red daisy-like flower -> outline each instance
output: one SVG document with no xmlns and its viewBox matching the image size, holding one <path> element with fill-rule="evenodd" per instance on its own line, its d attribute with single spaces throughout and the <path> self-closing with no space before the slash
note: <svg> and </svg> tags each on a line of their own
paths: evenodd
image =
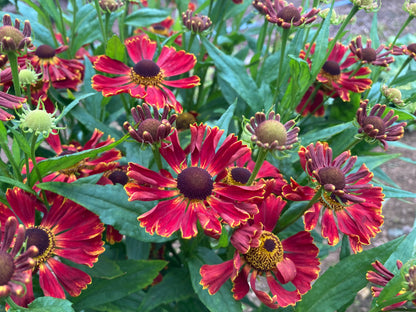
<svg viewBox="0 0 416 312">
<path fill-rule="evenodd" d="M 390 110 L 384 117 L 382 117 L 387 107 L 387 105 L 375 104 L 368 113 L 367 110 L 368 100 L 361 101 L 361 102 L 360 107 L 357 111 L 356 117 L 360 128 L 358 132 L 364 134 L 373 140 L 378 140 L 382 143 L 385 150 L 386 150 L 388 146 L 387 141 L 396 141 L 401 139 L 404 134 L 404 128 L 408 123 L 403 122 L 393 125 L 399 118 L 398 114 L 394 116 L 394 110 Z"/>
<path fill-rule="evenodd" d="M 166 86 L 177 88 L 192 88 L 199 84 L 200 79 L 196 76 L 187 77 L 175 80 L 167 80 L 167 78 L 183 74 L 189 71 L 195 66 L 196 58 L 193 54 L 187 53 L 184 51 L 178 51 L 173 47 L 162 47 L 161 53 L 155 62 L 154 59 L 157 46 L 156 42 L 152 41 L 146 36 L 137 36 L 126 39 L 125 42 L 128 54 L 134 63 L 133 68 L 117 60 L 112 59 L 104 55 L 100 56 L 94 63 L 95 69 L 106 73 L 120 75 L 116 77 L 109 77 L 97 74 L 92 77 L 92 86 L 95 90 L 100 91 L 107 97 L 116 95 L 122 93 L 128 93 L 133 97 L 143 99 L 146 103 L 155 105 L 159 108 L 169 105 L 179 113 L 182 112 L 182 107 L 172 92 Z"/>
<path fill-rule="evenodd" d="M 39 272 L 39 279 L 40 285 L 45 295 L 60 298 L 65 298 L 65 291 L 71 296 L 76 296 L 91 283 L 91 277 L 84 272 L 61 262 L 60 257 L 76 263 L 86 265 L 90 267 L 98 260 L 98 256 L 105 250 L 101 238 L 104 227 L 98 216 L 81 206 L 61 196 L 49 192 L 47 198 L 50 207 L 49 211 L 35 196 L 16 187 L 6 192 L 6 198 L 11 208 L 0 203 L 0 221 L 4 220 L 11 216 L 17 217 L 26 226 L 27 247 L 36 246 L 40 253 L 34 259 L 36 263 L 35 270 Z M 36 221 L 36 210 L 44 214 L 40 222 Z"/>
<path fill-rule="evenodd" d="M 353 53 L 350 52 L 345 58 L 345 55 L 349 49 L 349 48 L 341 43 L 337 42 L 328 57 L 316 79 L 320 86 L 320 89 L 324 91 L 325 94 L 334 98 L 339 97 L 344 101 L 349 101 L 350 97 L 349 92 L 361 93 L 370 88 L 372 83 L 371 79 L 363 78 L 372 71 L 367 67 L 363 66 L 356 71 L 347 69 L 352 65 L 356 63 L 357 61 Z M 310 48 L 308 43 L 300 53 L 300 58 L 304 59 L 306 58 L 306 51 Z M 310 54 L 314 54 L 316 44 L 314 43 L 310 50 Z M 311 65 L 312 63 L 309 57 L 305 60 Z"/>
<path fill-rule="evenodd" d="M 352 53 L 364 64 L 371 64 L 377 66 L 387 67 L 390 63 L 394 62 L 394 57 L 390 56 L 391 50 L 383 53 L 379 53 L 387 47 L 381 44 L 377 49 L 371 47 L 372 42 L 371 39 L 367 39 L 366 46 L 367 47 L 363 47 L 362 40 L 361 36 L 359 36 L 350 42 L 349 47 Z"/>
<path fill-rule="evenodd" d="M 407 55 L 415 60 L 416 60 L 416 43 L 412 43 L 408 45 L 402 45 L 401 47 L 395 46 L 393 47 L 392 54 L 395 55 Z"/>
<path fill-rule="evenodd" d="M 378 298 L 383 289 L 387 284 L 395 275 L 391 272 L 380 262 L 377 260 L 371 264 L 376 271 L 368 271 L 366 275 L 366 279 L 370 282 L 376 285 L 371 287 L 372 296 Z M 382 308 L 382 311 L 394 310 L 406 304 L 409 301 L 405 300 L 400 302 L 395 303 Z M 396 262 L 397 269 L 400 270 L 403 264 L 399 259 Z M 406 289 L 402 289 L 396 296 L 406 292 Z M 404 277 L 410 278 L 410 274 L 408 274 Z M 411 301 L 416 305 L 416 300 Z M 413 268 L 413 274 L 414 274 L 416 268 Z"/>
<path fill-rule="evenodd" d="M 233 286 L 232 291 L 236 300 L 240 300 L 247 295 L 251 287 L 257 297 L 266 305 L 271 308 L 283 307 L 295 304 L 311 287 L 311 282 L 319 276 L 319 261 L 318 257 L 319 250 L 313 243 L 313 239 L 308 232 L 302 231 L 281 241 L 278 236 L 272 232 L 286 203 L 280 198 L 270 194 L 259 207 L 260 213 L 254 216 L 254 219 L 236 230 L 231 237 L 231 242 L 236 249 L 233 259 L 217 265 L 203 265 L 200 270 L 202 278 L 200 284 L 211 294 L 216 293 L 227 280 L 231 279 Z M 267 292 L 258 290 L 256 286 L 256 278 L 261 275 L 265 275 L 271 295 Z M 292 283 L 294 290 L 288 290 L 283 285 Z"/>
<path fill-rule="evenodd" d="M 254 7 L 261 13 L 265 15 L 267 20 L 271 23 L 274 23 L 283 28 L 288 29 L 294 26 L 299 26 L 311 23 L 318 17 L 316 16 L 320 10 L 315 8 L 313 8 L 308 12 L 306 14 L 302 14 L 303 8 L 301 7 L 296 8 L 292 3 L 288 4 L 283 0 L 254 0 L 253 3 Z"/>
<path fill-rule="evenodd" d="M 25 240 L 25 229 L 23 225 L 18 225 L 18 220 L 14 217 L 5 218 L 5 222 L 1 221 L 2 225 L 0 235 L 0 261 L 1 265 L 0 284 L 0 298 L 11 296 L 22 297 L 25 293 L 25 289 L 23 285 L 28 284 L 31 279 L 31 271 L 35 265 L 35 262 L 32 258 L 37 256 L 39 249 L 35 246 L 31 246 L 25 251 L 21 252 L 21 249 Z"/>
<path fill-rule="evenodd" d="M 57 55 L 67 50 L 69 46 L 61 46 L 56 49 L 48 45 L 41 45 L 35 49 L 37 50 L 29 52 L 27 55 L 18 59 L 19 64 L 22 68 L 26 66 L 26 62 L 30 62 L 37 73 L 42 73 L 42 81 L 46 83 L 51 83 L 52 86 L 57 89 L 76 89 L 78 85 L 82 82 L 85 67 L 80 61 L 75 59 L 71 60 L 60 58 Z"/>
<path fill-rule="evenodd" d="M 224 131 L 217 128 L 212 128 L 202 125 L 191 125 L 191 143 L 185 150 L 181 148 L 177 131 L 167 138 L 160 149 L 160 153 L 175 173 L 176 179 L 168 171 L 162 170 L 158 173 L 150 170 L 138 164 L 129 163 L 127 175 L 135 181 L 126 184 L 125 188 L 130 201 L 137 200 L 148 201 L 161 200 L 154 208 L 138 217 L 140 224 L 150 233 L 168 237 L 180 229 L 183 238 L 190 238 L 197 235 L 197 224 L 198 220 L 205 231 L 213 235 L 220 234 L 222 229 L 221 220 L 233 227 L 237 226 L 258 212 L 257 206 L 248 202 L 262 196 L 264 191 L 262 185 L 246 186 L 228 185 L 215 180 L 215 176 L 241 156 L 249 152 L 249 148 L 239 141 L 235 135 L 230 134 L 219 147 L 219 141 Z"/>
<path fill-rule="evenodd" d="M 22 107 L 22 104 L 26 102 L 26 98 L 18 97 L 14 95 L 3 92 L 0 91 L 0 107 L 2 107 L 10 109 L 18 109 Z M 15 118 L 15 116 L 0 108 L 0 121 L 6 121 L 11 120 Z"/>
<path fill-rule="evenodd" d="M 348 174 L 352 169 L 357 159 L 356 155 L 351 157 L 350 151 L 345 151 L 332 160 L 332 150 L 327 143 L 317 142 L 315 146 L 312 142 L 307 148 L 301 147 L 299 151 L 300 160 L 302 167 L 316 185 L 314 193 L 309 187 L 288 187 L 283 190 L 284 196 L 292 201 L 296 198 L 303 200 L 310 200 L 312 195 L 317 191 L 322 192 L 318 202 L 305 212 L 304 217 L 305 229 L 309 231 L 316 227 L 322 211 L 321 228 L 322 237 L 327 238 L 330 245 L 336 245 L 339 240 L 338 228 L 343 233 L 348 236 L 352 250 L 356 253 L 362 251 L 362 245 L 370 245 L 370 239 L 378 233 L 383 222 L 383 217 L 381 213 L 382 203 L 384 195 L 380 187 L 374 187 L 370 182 L 373 176 L 364 163 L 357 172 Z"/>
<path fill-rule="evenodd" d="M 54 172 L 44 177 L 42 182 L 57 181 L 70 183 L 80 178 L 107 171 L 118 166 L 117 160 L 119 160 L 122 156 L 120 151 L 114 148 L 100 154 L 96 157 L 92 158 L 87 157 L 71 167 Z M 63 144 L 62 143 L 59 135 L 51 134 L 45 139 L 57 156 L 71 155 L 75 153 L 92 149 L 97 149 L 115 142 L 109 135 L 106 140 L 99 142 L 104 133 L 96 129 L 95 130 L 91 137 L 83 146 L 78 142 L 74 141 L 67 145 Z M 37 163 L 47 158 L 40 157 L 36 157 Z M 32 171 L 33 165 L 31 161 L 29 161 L 29 171 Z"/>
</svg>

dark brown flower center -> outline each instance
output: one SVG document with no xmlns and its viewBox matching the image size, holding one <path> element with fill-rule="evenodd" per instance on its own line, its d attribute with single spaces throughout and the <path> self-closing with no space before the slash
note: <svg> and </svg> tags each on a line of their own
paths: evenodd
<svg viewBox="0 0 416 312">
<path fill-rule="evenodd" d="M 377 135 L 383 135 L 385 132 L 385 124 L 383 120 L 379 117 L 377 116 L 368 116 L 364 119 L 363 123 L 364 125 L 364 130 L 366 125 L 372 125 L 374 128 L 375 129 L 379 130 L 378 131 Z M 371 132 L 373 132 L 372 130 Z"/>
<path fill-rule="evenodd" d="M 143 59 L 134 65 L 133 68 L 134 72 L 139 75 L 146 78 L 155 77 L 160 73 L 160 68 L 156 63 L 151 60 L 145 59 Z"/>
<path fill-rule="evenodd" d="M 149 27 L 151 28 L 149 29 L 154 33 L 159 34 L 164 36 L 168 36 L 169 34 L 169 32 L 167 28 L 159 24 Z"/>
<path fill-rule="evenodd" d="M 283 256 L 284 252 L 282 244 L 280 240 L 276 235 L 272 233 L 267 231 L 263 231 L 260 240 L 260 245 L 257 247 L 251 247 L 248 252 L 244 256 L 246 261 L 255 269 L 263 272 L 270 271 L 276 269 L 276 265 L 283 260 Z"/>
<path fill-rule="evenodd" d="M 22 32 L 13 26 L 7 25 L 5 26 L 0 27 L 0 41 L 7 37 L 11 38 L 15 44 L 17 47 L 24 38 L 24 36 Z"/>
<path fill-rule="evenodd" d="M 31 228 L 26 229 L 27 247 L 28 248 L 33 245 L 37 247 L 39 251 L 38 256 L 34 259 L 36 262 L 36 266 L 39 266 L 39 264 L 48 260 L 53 254 L 54 250 L 56 246 L 55 239 L 55 235 L 48 229 L 41 226 L 38 226 Z"/>
<path fill-rule="evenodd" d="M 177 178 L 177 186 L 180 192 L 186 197 L 192 200 L 192 199 L 205 200 L 212 193 L 213 187 L 213 180 L 211 175 L 204 169 L 196 167 L 190 167 L 185 169 L 180 173 Z"/>
<path fill-rule="evenodd" d="M 341 71 L 339 64 L 337 62 L 330 60 L 328 61 L 326 61 L 322 68 L 325 72 L 333 76 L 335 76 L 340 75 Z"/>
<path fill-rule="evenodd" d="M 260 123 L 256 129 L 255 128 L 255 133 L 259 141 L 264 144 L 266 143 L 271 144 L 275 141 L 277 141 L 279 145 L 284 145 L 287 140 L 287 132 L 283 124 L 276 120 L 272 119 Z"/>
<path fill-rule="evenodd" d="M 35 54 L 41 59 L 48 59 L 52 58 L 56 55 L 55 50 L 55 49 L 48 45 L 41 45 L 36 49 Z"/>
<path fill-rule="evenodd" d="M 176 127 L 178 130 L 182 130 L 189 129 L 192 124 L 196 122 L 196 119 L 194 115 L 188 112 L 185 112 L 178 115 L 176 121 Z"/>
<path fill-rule="evenodd" d="M 124 170 L 116 169 L 109 175 L 108 174 L 108 179 L 114 184 L 120 184 L 124 186 L 128 181 L 128 177 L 125 171 Z"/>
<path fill-rule="evenodd" d="M 370 63 L 376 60 L 377 59 L 377 55 L 376 51 L 372 48 L 366 48 L 362 49 L 362 59 L 367 62 Z"/>
<path fill-rule="evenodd" d="M 300 20 L 301 18 L 301 16 L 297 8 L 293 6 L 287 6 L 285 7 L 277 13 L 277 17 L 282 19 L 287 23 L 294 23 Z"/>
<path fill-rule="evenodd" d="M 231 178 L 235 181 L 242 184 L 243 185 L 245 185 L 249 179 L 251 175 L 251 173 L 248 169 L 240 167 L 236 167 L 236 168 L 231 169 L 230 174 L 231 174 Z"/>
<path fill-rule="evenodd" d="M 416 43 L 413 43 L 409 45 L 408 44 L 407 49 L 413 53 L 415 53 L 416 55 Z"/>
<path fill-rule="evenodd" d="M 161 124 L 162 123 L 158 120 L 153 118 L 149 118 L 144 120 L 139 124 L 138 129 L 138 131 L 139 135 L 143 137 L 143 133 L 146 131 L 147 132 L 152 136 L 153 140 L 157 140 L 157 133 L 158 129 Z"/>
<path fill-rule="evenodd" d="M 6 285 L 11 279 L 15 271 L 15 266 L 13 257 L 8 253 L 5 251 L 0 250 L 0 286 Z"/>
<path fill-rule="evenodd" d="M 345 180 L 345 176 L 343 172 L 338 168 L 334 167 L 325 167 L 320 169 L 319 168 L 318 174 L 320 181 L 319 181 L 321 185 L 334 185 L 334 186 L 336 190 L 340 190 L 344 189 L 346 183 Z"/>
</svg>

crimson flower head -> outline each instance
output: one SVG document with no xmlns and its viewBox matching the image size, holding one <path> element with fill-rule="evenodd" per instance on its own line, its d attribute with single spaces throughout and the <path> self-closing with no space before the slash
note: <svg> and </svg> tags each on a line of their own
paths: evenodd
<svg viewBox="0 0 416 312">
<path fill-rule="evenodd" d="M 201 267 L 200 272 L 202 278 L 200 284 L 211 294 L 215 294 L 227 280 L 231 279 L 233 286 L 232 291 L 234 299 L 239 300 L 244 298 L 251 288 L 260 301 L 271 308 L 285 307 L 289 305 L 294 305 L 297 301 L 301 300 L 301 296 L 310 290 L 312 281 L 318 277 L 319 269 L 318 248 L 314 245 L 312 236 L 307 231 L 301 231 L 294 235 L 282 240 L 272 232 L 286 203 L 281 197 L 270 195 L 259 206 L 260 213 L 254 216 L 254 219 L 243 225 L 234 232 L 230 241 L 235 248 L 234 258 L 220 264 L 212 265 L 205 264 Z M 256 284 L 257 276 L 265 276 L 269 290 L 265 291 L 259 290 Z M 288 290 L 287 286 L 291 284 L 293 290 Z"/>
<path fill-rule="evenodd" d="M 21 97 L 17 97 L 17 96 L 0 91 L 0 107 L 2 107 L 10 109 L 18 109 L 22 107 L 22 104 L 26 102 L 26 99 Z M 10 120 L 15 119 L 15 116 L 0 108 L 0 121 L 6 121 Z"/>
<path fill-rule="evenodd" d="M 375 262 L 371 264 L 375 271 L 368 271 L 366 275 L 366 279 L 370 282 L 377 286 L 371 286 L 372 297 L 378 297 L 388 283 L 395 275 L 383 265 L 380 261 L 376 260 Z M 407 273 L 404 275 L 405 283 L 404 281 L 405 288 L 402 289 L 396 296 L 400 295 L 404 293 L 409 290 L 415 291 L 416 271 L 416 266 L 410 266 Z M 405 300 L 383 307 L 382 310 L 383 311 L 395 310 L 404 305 L 409 301 Z M 397 259 L 396 264 L 398 270 L 401 270 L 403 265 L 401 261 Z M 416 305 L 416 300 L 411 301 Z M 411 283 L 409 286 L 409 282 Z"/>
<path fill-rule="evenodd" d="M 11 216 L 18 218 L 26 228 L 27 247 L 35 246 L 39 252 L 37 256 L 33 258 L 35 262 L 34 272 L 39 272 L 39 283 L 45 295 L 65 299 L 65 291 L 72 296 L 76 296 L 91 283 L 91 277 L 79 269 L 63 263 L 60 259 L 65 259 L 76 263 L 92 267 L 104 249 L 101 237 L 104 227 L 98 216 L 81 206 L 61 196 L 49 192 L 46 200 L 50 203 L 49 211 L 45 206 L 36 196 L 26 192 L 19 188 L 15 187 L 6 191 L 6 198 L 10 208 L 4 204 L 0 204 L 0 221 L 2 222 Z M 39 221 L 37 217 L 37 212 L 41 212 L 43 216 Z M 28 298 L 29 302 L 34 298 Z M 33 293 L 28 290 L 28 294 Z"/>
<path fill-rule="evenodd" d="M 234 228 L 258 212 L 257 206 L 249 201 L 261 198 L 264 192 L 263 185 L 245 186 L 229 185 L 215 180 L 215 176 L 240 157 L 249 152 L 249 148 L 239 141 L 233 133 L 227 136 L 222 144 L 218 144 L 224 131 L 201 124 L 190 126 L 191 142 L 185 149 L 181 149 L 177 129 L 161 144 L 160 153 L 174 172 L 173 176 L 168 170 L 153 171 L 136 163 L 129 163 L 127 175 L 134 181 L 124 185 L 130 201 L 140 200 L 145 201 L 160 200 L 154 208 L 138 217 L 140 224 L 151 235 L 156 234 L 166 237 L 171 236 L 175 231 L 180 230 L 183 238 L 190 238 L 197 235 L 197 221 L 207 233 L 214 236 L 221 233 L 222 227 L 221 223 L 225 222 Z"/>
<path fill-rule="evenodd" d="M 416 43 L 412 43 L 408 45 L 402 45 L 401 47 L 395 46 L 393 47 L 392 54 L 395 55 L 407 55 L 415 60 L 416 60 Z"/>
<path fill-rule="evenodd" d="M 20 21 L 16 18 L 13 26 L 13 24 L 10 15 L 6 14 L 3 17 L 3 26 L 0 27 L 0 52 L 16 52 L 23 49 L 27 47 L 31 44 L 31 26 L 29 21 L 25 21 L 23 31 L 20 31 Z"/>
<path fill-rule="evenodd" d="M 262 1 L 254 1 L 255 7 L 260 8 L 259 12 L 265 12 L 266 18 L 270 23 L 274 23 L 283 28 L 288 29 L 294 26 L 299 26 L 311 23 L 318 17 L 316 16 L 320 10 L 315 8 L 311 9 L 308 13 L 302 14 L 303 7 L 296 8 L 292 3 L 288 4 L 283 0 L 264 0 Z"/>
<path fill-rule="evenodd" d="M 0 298 L 11 296 L 22 297 L 25 293 L 25 289 L 23 285 L 28 284 L 31 279 L 31 271 L 37 263 L 32 259 L 37 256 L 39 251 L 36 246 L 31 246 L 25 251 L 21 252 L 21 249 L 25 240 L 25 229 L 23 225 L 18 225 L 18 221 L 15 217 L 11 216 L 1 221 L 0 244 L 0 262 L 1 266 L 0 283 Z"/>
<path fill-rule="evenodd" d="M 363 66 L 356 71 L 348 68 L 357 62 L 357 61 L 353 53 L 346 54 L 349 48 L 341 43 L 337 42 L 334 47 L 316 78 L 318 84 L 325 94 L 334 98 L 340 97 L 344 101 L 349 101 L 350 97 L 349 92 L 361 93 L 370 88 L 372 83 L 371 79 L 363 78 L 372 72 L 368 67 Z M 308 43 L 300 53 L 300 58 L 305 59 L 306 57 L 306 51 L 310 48 Z M 309 53 L 314 55 L 316 43 L 314 43 Z M 311 59 L 307 58 L 307 62 L 312 65 Z"/>
<path fill-rule="evenodd" d="M 383 145 L 386 150 L 388 146 L 387 141 L 396 141 L 401 139 L 404 134 L 404 127 L 408 124 L 405 122 L 394 124 L 400 116 L 394 114 L 394 110 L 390 110 L 383 118 L 387 105 L 375 104 L 368 113 L 367 110 L 368 100 L 361 101 L 361 102 L 360 107 L 357 111 L 356 118 L 357 116 L 357 121 L 360 127 L 358 132 L 363 134 L 373 140 L 379 140 Z"/>
<path fill-rule="evenodd" d="M 197 86 L 200 80 L 197 76 L 186 77 L 174 80 L 169 80 L 168 78 L 183 74 L 191 70 L 196 65 L 196 57 L 192 54 L 182 51 L 178 51 L 173 47 L 163 46 L 157 60 L 154 60 L 157 44 L 146 36 L 142 35 L 126 39 L 125 42 L 128 54 L 135 65 L 131 67 L 120 61 L 112 59 L 104 55 L 98 57 L 94 64 L 95 69 L 109 74 L 118 75 L 115 77 L 110 77 L 98 74 L 94 75 L 92 79 L 92 87 L 96 90 L 102 92 L 104 97 L 113 96 L 122 93 L 127 93 L 133 97 L 143 99 L 146 103 L 162 108 L 167 105 L 174 109 L 178 113 L 182 112 L 182 107 L 171 90 L 166 86 L 177 88 L 191 88 Z"/>
<path fill-rule="evenodd" d="M 371 47 L 372 42 L 371 39 L 367 39 L 366 46 L 363 48 L 361 35 L 351 41 L 349 47 L 352 53 L 364 64 L 371 64 L 377 66 L 387 67 L 390 63 L 394 62 L 394 57 L 388 56 L 391 52 L 389 51 L 381 53 L 386 47 L 384 45 L 380 45 L 377 49 Z"/>
<path fill-rule="evenodd" d="M 381 213 L 382 203 L 384 195 L 380 187 L 374 187 L 370 182 L 373 176 L 364 163 L 355 173 L 350 173 L 358 157 L 351 155 L 350 151 L 346 151 L 333 159 L 332 150 L 327 143 L 317 142 L 314 146 L 313 142 L 306 147 L 301 147 L 299 151 L 300 160 L 302 167 L 311 178 L 315 186 L 315 190 L 306 186 L 306 190 L 298 186 L 294 187 L 284 187 L 283 192 L 286 199 L 293 200 L 311 200 L 313 195 L 317 192 L 321 192 L 319 200 L 309 209 L 304 214 L 305 229 L 309 231 L 315 228 L 321 215 L 321 235 L 328 240 L 329 245 L 336 245 L 339 240 L 338 228 L 343 233 L 348 236 L 352 250 L 356 253 L 362 251 L 362 245 L 370 245 L 370 239 L 378 233 L 383 222 L 383 217 Z"/>
<path fill-rule="evenodd" d="M 133 119 L 136 123 L 137 129 L 130 125 L 130 123 L 126 121 L 123 126 L 129 133 L 132 138 L 139 142 L 144 143 L 152 144 L 156 142 L 159 142 L 172 133 L 172 125 L 176 119 L 176 115 L 174 114 L 169 117 L 170 108 L 166 105 L 161 115 L 155 105 L 148 105 L 145 103 L 141 106 L 139 105 L 135 108 L 131 109 Z M 150 108 L 153 108 L 153 115 L 152 113 Z"/>
<path fill-rule="evenodd" d="M 260 147 L 271 150 L 280 150 L 291 149 L 298 139 L 298 133 L 300 129 L 298 127 L 294 127 L 296 121 L 291 120 L 283 124 L 280 121 L 280 115 L 272 111 L 267 116 L 261 112 L 256 113 L 255 116 L 250 119 L 250 123 L 246 125 L 247 130 L 252 134 L 251 141 Z"/>
<path fill-rule="evenodd" d="M 17 59 L 22 68 L 29 62 L 36 72 L 42 73 L 42 81 L 45 83 L 50 83 L 55 89 L 76 89 L 78 85 L 82 83 L 84 71 L 84 65 L 79 60 L 73 59 L 67 59 L 61 58 L 57 55 L 62 53 L 68 49 L 68 46 L 61 46 L 56 49 L 46 44 L 38 46 L 35 51 L 31 51 L 26 55 Z"/>
</svg>

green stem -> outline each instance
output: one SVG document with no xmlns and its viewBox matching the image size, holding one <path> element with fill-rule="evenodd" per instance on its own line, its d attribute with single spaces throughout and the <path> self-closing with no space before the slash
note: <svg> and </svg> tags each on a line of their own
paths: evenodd
<svg viewBox="0 0 416 312">
<path fill-rule="evenodd" d="M 375 312 L 382 311 L 382 309 L 391 305 L 402 301 L 410 300 L 412 300 L 408 297 L 412 295 L 412 291 L 408 291 L 403 294 L 396 296 L 388 300 L 386 300 L 372 308 L 369 312 Z M 407 309 L 403 311 L 412 311 Z"/>
<path fill-rule="evenodd" d="M 17 57 L 17 53 L 13 51 L 7 53 L 11 69 L 12 74 L 12 78 L 13 84 L 15 91 L 15 95 L 20 97 L 21 96 L 21 92 L 19 80 L 19 75 Z"/>
<path fill-rule="evenodd" d="M 274 97 L 274 99 L 273 103 L 276 103 L 276 108 L 275 108 L 277 112 L 277 105 L 276 101 L 280 92 L 280 85 L 282 82 L 282 76 L 286 74 L 285 73 L 282 68 L 284 63 L 286 46 L 290 32 L 290 28 L 288 29 L 283 28 L 281 42 L 281 50 L 279 64 L 278 72 L 277 87 Z"/>
<path fill-rule="evenodd" d="M 13 169 L 13 175 L 17 180 L 22 181 L 23 181 L 23 179 L 20 171 L 18 166 L 13 157 L 8 147 L 7 142 L 6 143 L 2 142 L 0 142 L 0 146 L 4 153 L 6 157 L 10 163 Z"/>
<path fill-rule="evenodd" d="M 32 160 L 33 169 L 34 169 L 38 177 L 38 179 L 37 179 L 41 184 L 42 180 L 42 177 L 39 168 L 38 168 L 35 154 L 36 148 L 36 143 L 38 136 L 37 134 L 33 134 L 32 138 L 31 147 L 31 153 L 30 157 Z M 31 187 L 34 185 L 30 185 Z"/>
<path fill-rule="evenodd" d="M 397 34 L 390 46 L 391 50 L 395 44 L 397 40 L 400 36 L 401 34 L 404 30 L 414 17 L 411 15 L 409 15 L 409 16 Z"/>
<path fill-rule="evenodd" d="M 389 84 L 390 87 L 393 86 L 395 81 L 403 70 L 410 62 L 413 58 L 409 56 L 402 65 L 394 77 Z"/>
<path fill-rule="evenodd" d="M 261 148 L 260 148 L 258 153 L 256 161 L 255 166 L 248 181 L 247 181 L 246 185 L 251 185 L 255 179 L 262 165 L 266 158 L 268 151 L 267 149 Z"/>
<path fill-rule="evenodd" d="M 100 8 L 99 2 L 98 0 L 94 0 L 95 6 L 100 27 L 103 39 L 104 49 L 105 51 L 107 44 L 107 33 L 103 22 L 102 15 L 101 6 Z"/>
<path fill-rule="evenodd" d="M 321 186 L 317 191 L 313 197 L 308 203 L 307 205 L 300 210 L 290 214 L 283 213 L 283 214 L 278 223 L 275 229 L 278 232 L 280 232 L 295 222 L 301 217 L 303 216 L 306 211 L 310 209 L 313 205 L 314 204 L 319 201 L 322 195 L 323 190 L 323 186 Z"/>
<path fill-rule="evenodd" d="M 7 297 L 6 300 L 7 304 L 13 309 L 11 310 L 19 311 L 23 310 L 27 310 L 29 309 L 20 306 L 15 303 L 11 298 L 12 297 Z"/>
<path fill-rule="evenodd" d="M 156 144 L 151 146 L 155 161 L 159 170 L 163 169 L 163 167 L 160 153 L 159 149 L 160 147 L 160 143 Z"/>
<path fill-rule="evenodd" d="M 28 84 L 26 87 L 26 94 L 28 106 L 31 107 L 32 103 L 31 90 L 31 84 Z"/>
<path fill-rule="evenodd" d="M 119 23 L 119 27 L 120 39 L 123 44 L 126 36 L 125 31 L 125 19 L 128 13 L 128 9 L 129 7 L 127 3 L 126 3 L 124 7 L 124 10 L 120 17 L 118 21 Z"/>
</svg>

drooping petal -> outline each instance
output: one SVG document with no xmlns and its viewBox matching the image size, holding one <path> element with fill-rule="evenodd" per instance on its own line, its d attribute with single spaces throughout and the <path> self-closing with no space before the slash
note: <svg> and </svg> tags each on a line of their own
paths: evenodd
<svg viewBox="0 0 416 312">
<path fill-rule="evenodd" d="M 208 292 L 212 295 L 216 293 L 227 280 L 231 277 L 233 270 L 233 259 L 227 261 L 220 264 L 212 265 L 203 265 L 200 269 L 200 274 L 202 278 L 200 282 L 204 289 L 208 288 Z"/>
</svg>

